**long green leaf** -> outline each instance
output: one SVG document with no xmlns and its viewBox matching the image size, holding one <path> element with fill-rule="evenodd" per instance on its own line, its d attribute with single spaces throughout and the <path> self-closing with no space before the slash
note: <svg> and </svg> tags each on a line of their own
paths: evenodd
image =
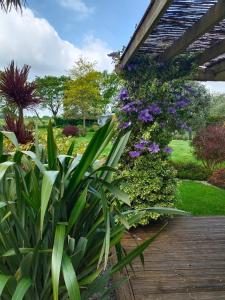
<svg viewBox="0 0 225 300">
<path fill-rule="evenodd" d="M 114 266 L 113 267 L 111 271 L 112 274 L 121 270 L 127 265 L 131 263 L 136 257 L 140 256 L 147 247 L 155 240 L 164 229 L 167 225 L 166 223 L 160 230 L 159 232 L 152 237 L 151 237 L 137 247 L 127 255 L 125 256 Z"/>
<path fill-rule="evenodd" d="M 70 300 L 79 300 L 81 299 L 79 286 L 74 268 L 70 259 L 66 254 L 63 255 L 62 264 L 62 268 L 64 280 L 68 291 L 69 297 Z"/>
<path fill-rule="evenodd" d="M 65 234 L 65 225 L 59 224 L 58 224 L 56 228 L 54 243 L 52 255 L 52 261 L 51 265 L 52 275 L 53 297 L 54 300 L 58 300 L 59 283 L 59 279 L 60 275 L 61 265 L 63 253 L 64 244 Z"/>
<path fill-rule="evenodd" d="M 57 168 L 57 149 L 53 133 L 53 130 L 51 121 L 50 120 L 48 127 L 47 145 L 48 162 L 48 166 L 50 170 L 56 170 Z"/>
<path fill-rule="evenodd" d="M 80 182 L 83 178 L 84 174 L 88 171 L 88 169 L 93 163 L 97 158 L 97 155 L 100 155 L 102 150 L 103 151 L 107 144 L 105 142 L 107 138 L 108 143 L 109 142 L 111 138 L 113 132 L 113 124 L 112 122 L 108 122 L 108 123 L 98 130 L 93 137 L 85 151 L 79 163 L 74 172 L 69 184 L 67 192 L 67 200 L 71 197 L 73 193 L 76 189 Z M 109 136 L 110 138 L 108 141 Z"/>
<path fill-rule="evenodd" d="M 56 180 L 57 176 L 59 172 L 57 171 L 45 171 L 44 173 L 42 185 L 41 194 L 41 208 L 40 227 L 41 234 L 43 230 L 44 219 L 46 211 L 50 198 L 52 192 L 53 186 Z"/>
<path fill-rule="evenodd" d="M 42 172 L 46 171 L 46 169 L 44 165 L 42 163 L 37 157 L 35 153 L 31 151 L 21 151 L 21 152 L 29 157 L 33 160 L 36 165 L 40 170 Z"/>
<path fill-rule="evenodd" d="M 87 188 L 81 193 L 80 197 L 77 200 L 72 210 L 69 220 L 67 231 L 67 233 L 69 233 L 72 227 L 77 221 L 81 213 L 85 206 L 86 202 L 87 192 Z"/>
<path fill-rule="evenodd" d="M 3 178 L 5 174 L 8 169 L 9 168 L 15 164 L 14 162 L 7 161 L 0 164 L 0 180 L 2 180 L 2 178 Z"/>
<path fill-rule="evenodd" d="M 31 279 L 29 278 L 23 278 L 18 284 L 14 293 L 14 296 L 13 294 L 12 300 L 22 300 L 25 294 L 26 294 L 32 283 Z"/>
<path fill-rule="evenodd" d="M 19 148 L 19 144 L 15 134 L 14 132 L 2 131 L 0 132 L 11 141 L 11 142 L 16 148 L 17 149 Z"/>
<path fill-rule="evenodd" d="M 10 278 L 13 278 L 11 276 L 7 276 L 7 275 L 0 274 L 0 297 L 2 294 L 3 290 L 7 283 Z"/>
<path fill-rule="evenodd" d="M 112 194 L 119 200 L 130 206 L 130 201 L 129 196 L 128 194 L 124 192 L 116 186 L 110 183 L 103 181 L 101 181 Z"/>
</svg>

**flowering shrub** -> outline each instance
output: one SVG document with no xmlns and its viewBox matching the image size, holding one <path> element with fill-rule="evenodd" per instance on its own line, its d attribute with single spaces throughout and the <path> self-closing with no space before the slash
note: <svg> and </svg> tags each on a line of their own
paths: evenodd
<svg viewBox="0 0 225 300">
<path fill-rule="evenodd" d="M 190 95 L 193 91 L 190 85 L 180 78 L 190 74 L 192 67 L 192 59 L 180 58 L 183 62 L 177 61 L 164 65 L 152 62 L 149 56 L 142 55 L 137 57 L 125 68 L 120 71 L 125 83 L 124 87 L 121 91 L 118 98 L 118 127 L 121 132 L 131 131 L 130 139 L 125 152 L 122 158 L 121 169 L 123 178 L 122 183 L 123 189 L 128 193 L 133 201 L 132 206 L 134 209 L 147 207 L 151 202 L 150 206 L 172 206 L 175 198 L 176 182 L 175 178 L 176 172 L 167 159 L 173 150 L 168 146 L 175 131 L 190 131 L 191 119 L 193 114 L 191 106 L 191 99 Z M 140 224 L 147 224 L 151 218 L 156 218 L 160 215 L 155 215 L 147 212 Z"/>
<path fill-rule="evenodd" d="M 216 186 L 221 188 L 225 188 L 225 169 L 223 169 L 225 168 L 214 171 L 212 175 L 209 179 L 208 182 Z"/>
<path fill-rule="evenodd" d="M 62 132 L 64 135 L 68 137 L 69 136 L 79 136 L 79 130 L 76 126 L 70 125 L 69 125 L 65 127 Z"/>
<path fill-rule="evenodd" d="M 176 177 L 176 172 L 167 160 L 161 158 L 159 154 L 152 156 L 151 153 L 137 158 L 134 160 L 133 164 L 121 169 L 121 188 L 127 193 L 128 193 L 132 202 L 132 209 L 136 210 L 141 209 L 145 209 L 150 206 L 167 207 L 172 207 L 175 199 L 176 183 L 175 175 Z M 160 215 L 149 211 L 146 211 L 144 216 L 139 223 L 140 224 L 144 225 L 148 224 L 150 219 L 158 219 Z"/>
<path fill-rule="evenodd" d="M 204 165 L 208 168 L 212 170 L 214 170 L 217 164 L 221 163 L 225 160 L 225 127 L 222 126 L 210 125 L 205 128 L 201 129 L 196 135 L 192 143 L 194 148 L 194 152 L 197 158 L 197 159 L 202 160 Z"/>
</svg>

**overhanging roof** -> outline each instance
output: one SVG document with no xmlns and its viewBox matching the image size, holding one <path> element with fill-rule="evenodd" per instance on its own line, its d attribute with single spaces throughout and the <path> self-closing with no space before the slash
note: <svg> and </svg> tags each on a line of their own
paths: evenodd
<svg viewBox="0 0 225 300">
<path fill-rule="evenodd" d="M 224 61 L 225 57 L 225 0 L 152 0 L 136 30 L 135 31 L 120 61 L 121 65 L 126 66 L 132 59 L 136 53 L 143 54 L 149 54 L 156 59 L 162 62 L 165 62 L 182 53 L 196 53 L 198 60 L 198 65 L 204 67 L 199 69 L 199 78 L 194 79 L 200 80 L 225 80 L 225 65 Z M 217 63 L 221 66 L 215 69 Z"/>
</svg>

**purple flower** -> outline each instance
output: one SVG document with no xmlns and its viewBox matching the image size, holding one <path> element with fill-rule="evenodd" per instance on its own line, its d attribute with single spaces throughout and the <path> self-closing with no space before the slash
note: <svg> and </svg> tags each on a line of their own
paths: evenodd
<svg viewBox="0 0 225 300">
<path fill-rule="evenodd" d="M 190 101 L 189 99 L 184 98 L 180 100 L 176 103 L 176 107 L 179 109 L 181 109 L 189 105 Z"/>
<path fill-rule="evenodd" d="M 174 115 L 176 114 L 176 109 L 172 107 L 171 107 L 169 108 L 168 109 L 168 113 Z"/>
<path fill-rule="evenodd" d="M 137 108 L 135 103 L 134 102 L 130 102 L 132 103 L 129 103 L 122 107 L 122 110 L 127 113 L 136 112 L 137 112 Z"/>
<path fill-rule="evenodd" d="M 139 151 L 130 151 L 129 153 L 130 157 L 135 158 L 140 156 L 141 154 L 141 152 Z"/>
<path fill-rule="evenodd" d="M 144 150 L 146 146 L 148 143 L 148 141 L 143 140 L 142 139 L 139 143 L 135 144 L 135 148 L 140 150 Z"/>
<path fill-rule="evenodd" d="M 165 147 L 163 150 L 163 152 L 168 153 L 166 154 L 171 154 L 173 151 L 173 149 L 169 147 Z"/>
<path fill-rule="evenodd" d="M 132 123 L 130 121 L 128 122 L 122 122 L 119 126 L 120 129 L 126 129 L 130 126 L 131 126 Z"/>
<path fill-rule="evenodd" d="M 161 113 L 161 110 L 158 105 L 154 104 L 153 104 L 149 106 L 148 109 L 150 113 L 157 115 Z"/>
<path fill-rule="evenodd" d="M 130 99 L 129 98 L 129 95 L 127 89 L 123 88 L 123 90 L 122 88 L 119 94 L 119 97 L 118 98 L 123 101 L 126 100 Z"/>
<path fill-rule="evenodd" d="M 152 153 L 158 153 L 160 150 L 160 148 L 158 144 L 154 143 L 150 145 L 148 149 L 149 152 Z"/>
<path fill-rule="evenodd" d="M 146 109 L 142 110 L 139 114 L 138 119 L 143 122 L 149 122 L 153 121 L 153 116 L 150 114 L 148 109 Z"/>
</svg>

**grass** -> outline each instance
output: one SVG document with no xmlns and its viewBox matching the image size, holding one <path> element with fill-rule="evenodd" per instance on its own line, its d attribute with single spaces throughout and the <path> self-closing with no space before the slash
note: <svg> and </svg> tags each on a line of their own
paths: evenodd
<svg viewBox="0 0 225 300">
<path fill-rule="evenodd" d="M 177 201 L 176 206 L 177 208 L 191 213 L 195 216 L 206 216 L 221 215 L 225 215 L 225 190 L 210 185 L 206 185 L 198 182 L 190 181 L 180 181 L 179 188 L 177 194 Z"/>
<path fill-rule="evenodd" d="M 193 150 L 192 146 L 190 145 L 190 141 L 184 140 L 173 140 L 170 144 L 170 145 L 173 150 L 173 154 L 172 152 L 171 157 L 172 161 L 176 162 L 189 163 L 201 163 L 194 157 Z"/>
</svg>

